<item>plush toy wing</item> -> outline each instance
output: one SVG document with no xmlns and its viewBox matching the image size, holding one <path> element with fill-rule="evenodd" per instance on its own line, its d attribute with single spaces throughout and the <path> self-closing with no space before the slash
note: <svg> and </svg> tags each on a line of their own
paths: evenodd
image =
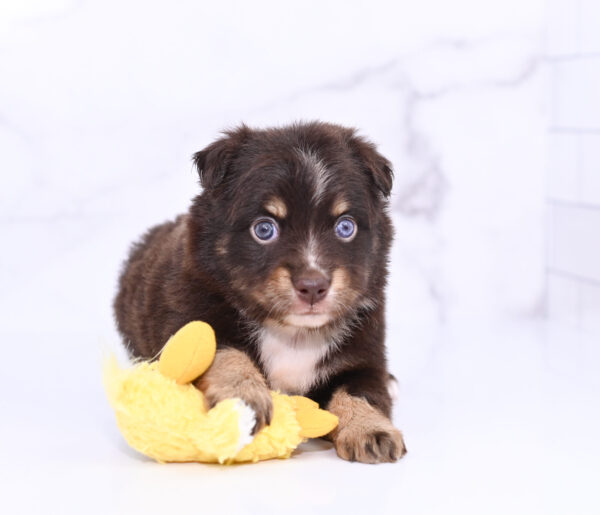
<svg viewBox="0 0 600 515">
<path fill-rule="evenodd" d="M 175 380 L 178 384 L 185 384 L 193 381 L 205 372 L 213 362 L 216 352 L 216 338 L 212 327 L 207 323 L 199 321 L 194 321 L 185 325 L 172 336 L 163 348 L 160 356 L 158 369 L 160 373 Z"/>
</svg>

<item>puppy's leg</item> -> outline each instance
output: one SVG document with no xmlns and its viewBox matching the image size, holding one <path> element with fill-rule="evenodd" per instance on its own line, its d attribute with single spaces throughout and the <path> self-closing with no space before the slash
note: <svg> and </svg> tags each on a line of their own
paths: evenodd
<svg viewBox="0 0 600 515">
<path fill-rule="evenodd" d="M 256 424 L 253 430 L 254 434 L 270 423 L 273 409 L 271 395 L 264 377 L 251 360 L 244 352 L 230 348 L 225 348 L 217 351 L 213 364 L 194 384 L 203 392 L 210 408 L 224 399 L 233 398 L 240 398 L 256 412 Z"/>
<path fill-rule="evenodd" d="M 330 434 L 339 457 L 347 460 L 368 463 L 395 462 L 405 454 L 406 450 L 401 432 L 394 427 L 390 419 L 363 398 L 349 394 L 344 387 L 340 387 L 334 393 L 327 406 L 328 410 L 338 416 L 340 425 Z"/>
</svg>

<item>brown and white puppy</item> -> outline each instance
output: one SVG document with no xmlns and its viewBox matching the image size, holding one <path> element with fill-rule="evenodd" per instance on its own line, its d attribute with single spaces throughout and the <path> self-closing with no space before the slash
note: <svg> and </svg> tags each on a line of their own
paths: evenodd
<svg viewBox="0 0 600 515">
<path fill-rule="evenodd" d="M 390 422 L 391 400 L 388 388 L 390 377 L 386 367 L 384 307 L 388 254 L 393 232 L 386 210 L 392 183 L 391 164 L 352 129 L 318 122 L 261 130 L 240 126 L 193 156 L 204 191 L 195 198 L 188 213 L 150 230 L 133 249 L 122 273 L 115 308 L 118 326 L 133 355 L 153 359 L 170 336 L 185 323 L 199 319 L 211 323 L 217 335 L 218 351 L 214 364 L 198 382 L 211 405 L 230 397 L 239 397 L 256 411 L 256 430 L 269 423 L 273 409 L 268 388 L 309 396 L 340 417 L 340 425 L 331 435 L 339 457 L 369 463 L 396 461 L 406 452 L 401 433 Z"/>
</svg>

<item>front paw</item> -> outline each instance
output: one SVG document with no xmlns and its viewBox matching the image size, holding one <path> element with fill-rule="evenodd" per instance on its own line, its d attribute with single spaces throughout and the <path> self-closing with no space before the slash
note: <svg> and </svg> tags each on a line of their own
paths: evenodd
<svg viewBox="0 0 600 515">
<path fill-rule="evenodd" d="M 209 387 L 205 392 L 205 396 L 209 409 L 213 407 L 220 401 L 231 398 L 239 398 L 249 407 L 254 411 L 255 417 L 255 424 L 252 430 L 252 435 L 254 435 L 271 422 L 273 411 L 273 404 L 270 391 L 265 385 L 248 382 L 244 382 L 233 386 L 217 389 Z"/>
<path fill-rule="evenodd" d="M 211 408 L 219 402 L 228 399 L 236 398 L 240 399 L 255 412 L 256 423 L 251 434 L 255 434 L 271 422 L 273 407 L 271 395 L 264 378 L 257 368 L 246 354 L 238 350 L 230 348 L 226 348 L 217 351 L 213 364 L 204 375 L 197 379 L 194 383 L 204 394 L 208 407 Z"/>
<path fill-rule="evenodd" d="M 339 431 L 334 440 L 334 444 L 338 455 L 343 459 L 350 461 L 356 461 L 364 463 L 371 463 L 394 462 L 404 456 L 406 449 L 401 432 L 395 428 L 390 423 L 390 427 L 361 427 L 357 425 L 346 426 Z"/>
<path fill-rule="evenodd" d="M 241 399 L 255 412 L 256 422 L 252 431 L 253 436 L 263 428 L 271 423 L 273 412 L 273 403 L 271 393 L 267 387 L 259 387 L 251 388 L 247 391 L 241 392 L 236 396 Z"/>
<path fill-rule="evenodd" d="M 343 390 L 337 390 L 328 404 L 328 409 L 339 417 L 339 426 L 331 435 L 338 455 L 343 459 L 365 463 L 395 462 L 407 452 L 401 432 L 394 427 L 390 419 L 379 410 L 368 403 L 366 399 L 350 395 Z"/>
</svg>

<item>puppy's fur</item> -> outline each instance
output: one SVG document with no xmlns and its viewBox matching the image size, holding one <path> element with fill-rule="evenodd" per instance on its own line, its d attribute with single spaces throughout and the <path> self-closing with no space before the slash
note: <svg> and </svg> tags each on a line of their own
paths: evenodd
<svg viewBox="0 0 600 515">
<path fill-rule="evenodd" d="M 123 271 L 115 307 L 118 326 L 133 355 L 153 359 L 170 336 L 185 323 L 199 319 L 209 322 L 215 330 L 219 348 L 213 367 L 198 381 L 211 405 L 227 397 L 240 397 L 257 411 L 257 430 L 270 421 L 272 407 L 268 388 L 311 397 L 340 417 L 340 426 L 330 435 L 341 458 L 366 462 L 395 461 L 406 452 L 401 434 L 389 420 L 391 408 L 384 342 L 384 293 L 392 228 L 385 210 L 393 181 L 390 163 L 352 129 L 317 122 L 263 130 L 238 127 L 194 156 L 204 191 L 194 200 L 188 213 L 150 230 L 133 249 Z M 349 219 L 355 231 L 347 237 Z"/>
</svg>

